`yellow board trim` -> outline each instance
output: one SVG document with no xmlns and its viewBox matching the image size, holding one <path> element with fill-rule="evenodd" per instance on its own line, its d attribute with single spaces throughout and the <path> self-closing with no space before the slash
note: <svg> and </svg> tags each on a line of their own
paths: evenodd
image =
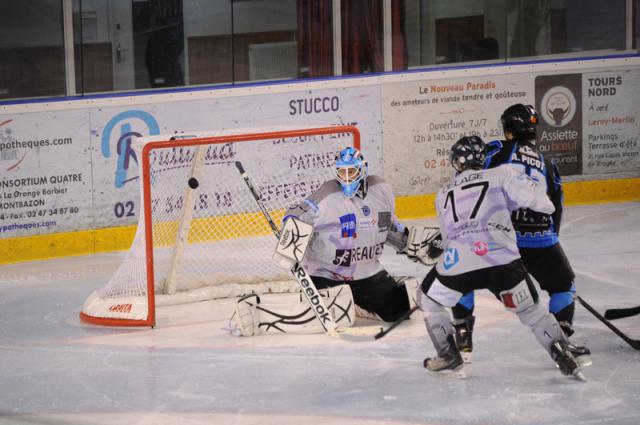
<svg viewBox="0 0 640 425">
<path fill-rule="evenodd" d="M 563 184 L 566 205 L 590 204 L 601 203 L 616 202 L 635 201 L 640 200 L 640 178 L 630 178 L 626 179 L 615 179 L 577 182 L 569 182 Z"/>
<path fill-rule="evenodd" d="M 3 255 L 0 259 L 0 264 L 6 264 L 24 261 L 39 260 L 59 257 L 90 254 L 128 249 L 134 237 L 137 225 L 130 226 L 60 233 L 5 239 L 0 239 L 0 251 Z"/>
<path fill-rule="evenodd" d="M 136 226 L 130 226 L 51 234 L 14 238 L 0 239 L 0 264 L 4 264 L 69 256 L 108 252 L 128 249 L 135 235 Z M 640 178 L 628 178 L 564 183 L 565 205 L 634 201 L 640 200 Z M 396 198 L 396 211 L 399 219 L 415 219 L 435 216 L 434 194 L 423 194 L 425 195 L 400 196 Z M 257 213 L 250 213 L 252 221 L 263 220 Z M 259 234 L 268 233 L 268 227 L 261 228 Z M 281 212 L 274 219 L 280 220 Z"/>
</svg>

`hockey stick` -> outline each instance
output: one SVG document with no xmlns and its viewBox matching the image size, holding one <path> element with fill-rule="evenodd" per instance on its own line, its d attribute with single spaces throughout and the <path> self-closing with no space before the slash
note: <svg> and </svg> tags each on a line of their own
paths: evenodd
<svg viewBox="0 0 640 425">
<path fill-rule="evenodd" d="M 592 314 L 599 320 L 603 323 L 611 330 L 620 337 L 632 347 L 636 350 L 640 350 L 640 340 L 631 339 L 625 334 L 612 324 L 585 301 L 579 296 L 575 298 Z"/>
<path fill-rule="evenodd" d="M 640 306 L 636 307 L 625 308 L 615 309 L 609 309 L 605 311 L 604 317 L 609 320 L 614 320 L 628 317 L 640 314 Z"/>
<path fill-rule="evenodd" d="M 290 271 L 292 275 L 300 287 L 313 311 L 326 333 L 331 336 L 347 340 L 358 341 L 372 340 L 374 335 L 383 329 L 379 326 L 370 326 L 357 328 L 345 327 L 338 327 L 327 308 L 311 278 L 300 263 L 295 263 Z M 249 177 L 243 167 L 241 161 L 236 161 L 235 165 L 269 225 L 274 233 L 276 239 L 280 240 L 280 231 L 274 222 L 269 212 L 261 201 L 259 196 Z"/>
<path fill-rule="evenodd" d="M 385 329 L 382 330 L 375 335 L 373 339 L 379 339 L 385 336 L 411 316 L 415 311 L 420 308 L 416 305 L 410 309 L 406 312 L 398 319 Z"/>
</svg>

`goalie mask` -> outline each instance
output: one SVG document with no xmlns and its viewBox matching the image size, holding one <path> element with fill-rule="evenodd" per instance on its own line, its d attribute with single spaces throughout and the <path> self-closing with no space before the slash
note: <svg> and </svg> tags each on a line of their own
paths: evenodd
<svg viewBox="0 0 640 425">
<path fill-rule="evenodd" d="M 360 151 L 352 147 L 348 147 L 339 152 L 336 157 L 336 177 L 341 186 L 343 194 L 347 197 L 352 198 L 359 192 L 362 199 L 366 194 L 367 184 L 366 180 L 368 171 L 368 166 Z"/>
<path fill-rule="evenodd" d="M 486 155 L 486 148 L 484 143 L 480 137 L 476 136 L 465 136 L 458 140 L 451 148 L 450 160 L 453 167 L 456 171 L 461 172 L 467 169 L 482 169 L 484 166 Z"/>
<path fill-rule="evenodd" d="M 514 104 L 506 109 L 501 116 L 501 122 L 505 136 L 509 139 L 508 133 L 510 133 L 517 138 L 524 138 L 528 140 L 535 140 L 536 130 L 538 123 L 538 114 L 534 107 L 530 105 Z"/>
</svg>

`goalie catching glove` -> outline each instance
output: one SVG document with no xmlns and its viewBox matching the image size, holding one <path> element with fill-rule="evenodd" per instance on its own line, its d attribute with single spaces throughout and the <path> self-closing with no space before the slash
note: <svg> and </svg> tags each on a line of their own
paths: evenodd
<svg viewBox="0 0 640 425">
<path fill-rule="evenodd" d="M 400 252 L 406 255 L 414 261 L 418 261 L 426 265 L 433 265 L 443 251 L 442 246 L 442 237 L 438 227 L 412 226 L 409 231 L 405 248 Z"/>
</svg>

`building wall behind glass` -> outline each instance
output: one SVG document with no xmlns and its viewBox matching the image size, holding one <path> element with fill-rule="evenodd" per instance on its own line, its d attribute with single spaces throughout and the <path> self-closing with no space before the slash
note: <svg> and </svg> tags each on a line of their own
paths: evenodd
<svg viewBox="0 0 640 425">
<path fill-rule="evenodd" d="M 0 22 L 0 98 L 14 98 L 65 95 L 65 57 L 63 39 L 62 14 L 62 0 L 35 0 L 31 1 L 13 0 L 4 0 L 1 5 Z"/>
<path fill-rule="evenodd" d="M 390 0 L 393 27 L 383 35 L 382 0 L 341 1 L 341 22 L 334 22 L 333 0 L 72 0 L 74 45 L 64 46 L 63 0 L 4 0 L 0 23 L 0 49 L 3 65 L 0 69 L 0 99 L 15 99 L 74 94 L 66 85 L 65 50 L 74 65 L 76 81 L 75 93 L 84 94 L 277 80 L 352 74 L 476 63 L 493 63 L 554 58 L 604 55 L 628 52 L 633 46 L 626 46 L 627 25 L 635 24 L 627 13 L 625 0 Z M 383 36 L 393 38 L 394 51 L 383 52 Z M 383 55 L 392 55 L 392 68 L 383 69 Z M 342 39 L 334 40 L 334 28 L 341 28 Z M 341 56 L 334 56 L 334 45 L 341 45 Z"/>
</svg>

